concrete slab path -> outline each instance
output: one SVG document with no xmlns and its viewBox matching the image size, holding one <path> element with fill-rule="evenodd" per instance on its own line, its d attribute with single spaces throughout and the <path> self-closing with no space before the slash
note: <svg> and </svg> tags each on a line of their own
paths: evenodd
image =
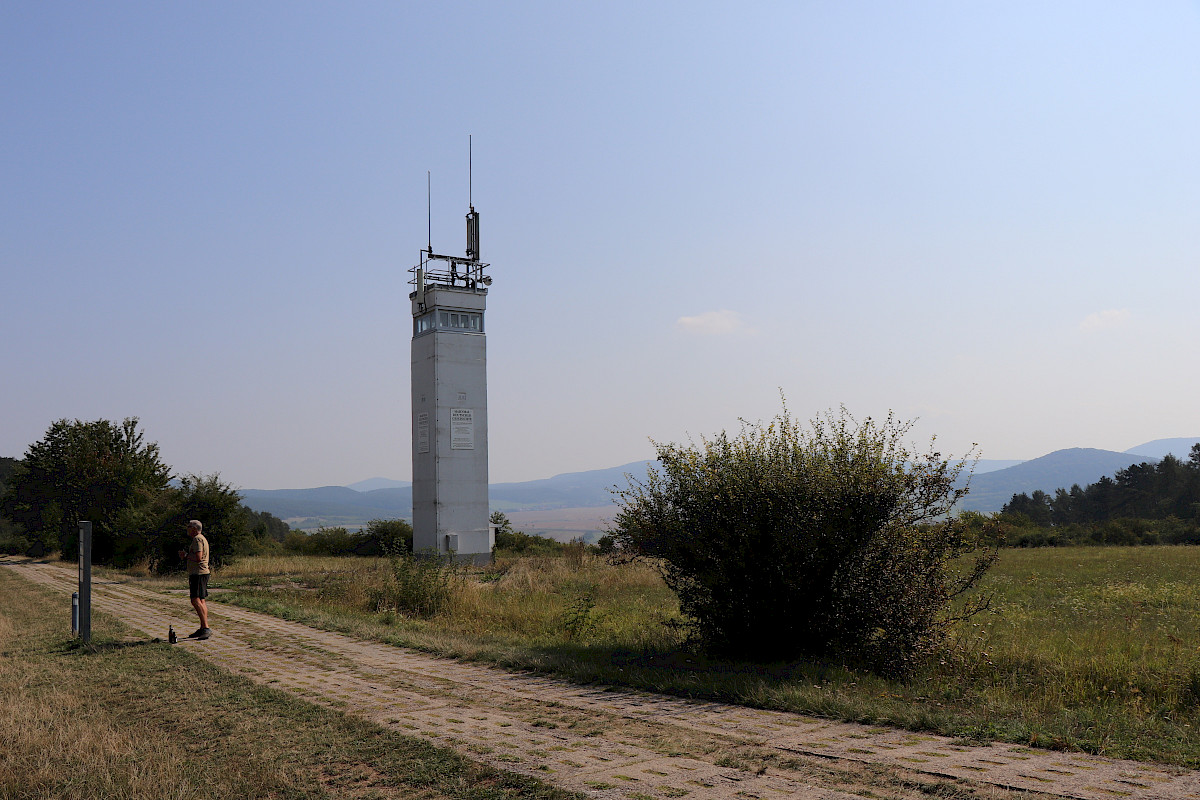
<svg viewBox="0 0 1200 800">
<path fill-rule="evenodd" d="M 1129 797 L 1150 800 L 1200 800 L 1200 773 L 1172 767 L 999 744 L 973 746 L 942 737 L 710 702 L 698 702 L 611 687 L 579 686 L 548 678 L 448 660 L 318 629 L 210 601 L 211 640 L 181 640 L 181 645 L 230 671 L 397 730 L 458 749 L 474 759 L 594 797 L 641 800 L 687 796 L 692 799 L 796 797 L 835 800 L 852 797 L 998 797 L 1029 794 L 1095 800 Z M 196 623 L 186 599 L 127 584 L 96 580 L 92 607 L 146 634 L 165 639 L 169 624 L 185 635 Z M 0 566 L 64 596 L 64 616 L 77 578 L 74 568 L 61 564 L 0 557 Z"/>
</svg>

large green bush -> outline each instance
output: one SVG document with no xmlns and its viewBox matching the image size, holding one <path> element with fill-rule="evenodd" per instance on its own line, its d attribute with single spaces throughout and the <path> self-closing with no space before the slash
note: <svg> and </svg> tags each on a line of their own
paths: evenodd
<svg viewBox="0 0 1200 800">
<path fill-rule="evenodd" d="M 364 533 L 367 538 L 367 545 L 358 551 L 360 555 L 393 555 L 404 552 L 413 552 L 413 527 L 407 521 L 400 519 L 371 519 Z"/>
<path fill-rule="evenodd" d="M 153 493 L 142 502 L 125 508 L 116 517 L 111 555 L 107 562 L 117 566 L 126 566 L 144 559 L 161 572 L 177 570 L 185 566 L 176 553 L 188 546 L 187 523 L 193 518 L 203 523 L 203 533 L 210 545 L 210 564 L 218 567 L 239 556 L 251 555 L 261 550 L 266 543 L 257 537 L 250 524 L 252 512 L 242 505 L 237 491 L 216 474 L 207 476 L 185 475 L 177 478 L 172 485 Z"/>
<path fill-rule="evenodd" d="M 657 559 L 666 582 L 677 595 L 700 643 L 718 654 L 762 660 L 800 657 L 835 658 L 893 674 L 907 670 L 940 642 L 954 617 L 971 613 L 978 604 L 951 609 L 951 601 L 976 583 L 995 557 L 991 548 L 966 565 L 949 563 L 975 548 L 977 541 L 949 513 L 967 490 L 954 488 L 963 463 L 951 464 L 934 451 L 919 456 L 902 443 L 912 426 L 894 419 L 857 421 L 845 411 L 813 420 L 807 429 L 792 419 L 786 409 L 768 425 L 744 423 L 739 436 L 721 435 L 684 446 L 656 444 L 659 466 L 617 494 L 622 505 L 611 533 L 625 556 Z"/>
</svg>

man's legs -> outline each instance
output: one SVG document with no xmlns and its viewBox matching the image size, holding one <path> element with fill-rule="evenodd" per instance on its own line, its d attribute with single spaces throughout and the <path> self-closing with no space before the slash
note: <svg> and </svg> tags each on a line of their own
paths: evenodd
<svg viewBox="0 0 1200 800">
<path fill-rule="evenodd" d="M 189 592 L 192 605 L 197 614 L 201 628 L 187 638 L 196 638 L 205 639 L 209 638 L 208 616 L 206 600 L 208 574 L 203 575 L 189 575 Z"/>
<path fill-rule="evenodd" d="M 201 628 L 208 629 L 208 618 L 206 600 L 201 598 L 192 598 L 191 602 L 198 616 Z"/>
</svg>

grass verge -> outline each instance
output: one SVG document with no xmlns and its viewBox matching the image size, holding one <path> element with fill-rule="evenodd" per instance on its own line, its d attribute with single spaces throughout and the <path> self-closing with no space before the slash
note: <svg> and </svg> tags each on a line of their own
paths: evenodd
<svg viewBox="0 0 1200 800">
<path fill-rule="evenodd" d="M 102 797 L 141 800 L 220 798 L 397 798 L 483 800 L 530 798 L 560 800 L 577 796 L 527 778 L 490 769 L 447 750 L 302 701 L 223 671 L 180 649 L 157 641 L 134 638 L 128 628 L 100 613 L 93 618 L 93 643 L 85 647 L 63 630 L 63 619 L 45 615 L 49 594 L 0 568 L 0 768 L 0 798 Z"/>
</svg>

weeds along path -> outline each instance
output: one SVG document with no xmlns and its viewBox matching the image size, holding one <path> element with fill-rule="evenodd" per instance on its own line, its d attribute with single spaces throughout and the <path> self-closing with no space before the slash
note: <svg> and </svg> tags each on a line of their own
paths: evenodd
<svg viewBox="0 0 1200 800">
<path fill-rule="evenodd" d="M 1175 768 L 1004 745 L 972 746 L 946 738 L 716 703 L 705 703 L 601 687 L 587 687 L 440 658 L 318 630 L 256 612 L 209 603 L 213 637 L 207 641 L 181 640 L 181 645 L 229 670 L 320 704 L 454 748 L 495 767 L 532 776 L 593 797 L 638 800 L 687 796 L 692 799 L 801 797 L 839 800 L 856 796 L 988 798 L 1030 793 L 1092 800 L 1119 798 L 1200 798 L 1200 773 Z M 169 624 L 188 630 L 196 623 L 185 595 L 159 593 L 127 584 L 99 581 L 93 585 L 93 608 L 151 636 L 164 637 Z M 0 558 L 0 564 L 27 579 L 63 593 L 62 615 L 66 625 L 77 574 L 73 568 L 55 563 Z"/>
</svg>

